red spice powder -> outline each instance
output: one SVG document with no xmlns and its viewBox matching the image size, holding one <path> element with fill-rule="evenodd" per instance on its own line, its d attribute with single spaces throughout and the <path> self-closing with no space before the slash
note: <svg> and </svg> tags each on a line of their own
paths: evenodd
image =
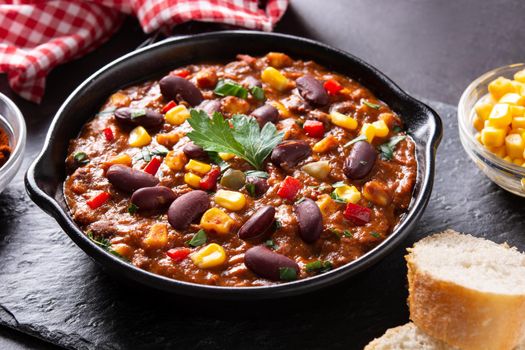
<svg viewBox="0 0 525 350">
<path fill-rule="evenodd" d="M 9 137 L 7 133 L 4 129 L 0 128 L 0 167 L 2 167 L 7 161 L 12 151 L 12 150 L 9 144 Z"/>
</svg>

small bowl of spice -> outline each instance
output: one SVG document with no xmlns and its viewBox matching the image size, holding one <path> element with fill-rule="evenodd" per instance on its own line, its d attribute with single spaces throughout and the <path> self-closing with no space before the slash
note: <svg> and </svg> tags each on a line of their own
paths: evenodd
<svg viewBox="0 0 525 350">
<path fill-rule="evenodd" d="M 26 128 L 25 121 L 22 114 L 15 104 L 8 98 L 4 95 L 0 93 L 0 194 L 13 178 L 21 166 L 26 140 Z"/>
</svg>

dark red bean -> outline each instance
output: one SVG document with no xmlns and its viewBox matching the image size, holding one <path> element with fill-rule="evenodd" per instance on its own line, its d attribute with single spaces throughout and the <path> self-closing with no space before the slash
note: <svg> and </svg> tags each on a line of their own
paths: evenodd
<svg viewBox="0 0 525 350">
<path fill-rule="evenodd" d="M 259 239 L 264 236 L 270 231 L 273 224 L 275 220 L 275 208 L 271 206 L 266 206 L 261 208 L 245 222 L 238 232 L 239 237 L 244 240 L 251 239 Z"/>
<path fill-rule="evenodd" d="M 150 109 L 142 108 L 137 108 L 123 107 L 115 110 L 114 115 L 117 121 L 122 124 L 133 127 L 138 126 L 142 126 L 146 128 L 152 128 L 157 127 L 163 124 L 164 118 L 162 114 Z"/>
<path fill-rule="evenodd" d="M 248 184 L 252 184 L 253 186 L 253 192 L 249 194 L 252 195 L 256 198 L 260 197 L 265 194 L 268 190 L 269 189 L 269 185 L 266 179 L 257 177 L 247 177 L 246 182 Z"/>
<path fill-rule="evenodd" d="M 299 234 L 303 241 L 307 243 L 312 243 L 319 239 L 321 235 L 323 229 L 322 214 L 318 206 L 313 200 L 308 198 L 309 199 L 304 199 L 300 202 L 294 205 L 294 211 L 297 218 L 299 229 Z"/>
<path fill-rule="evenodd" d="M 168 75 L 161 79 L 159 83 L 161 93 L 166 101 L 174 100 L 177 101 L 183 100 L 187 102 L 192 106 L 196 106 L 200 104 L 203 100 L 203 96 L 200 90 L 192 83 L 188 80 L 177 76 Z"/>
<path fill-rule="evenodd" d="M 211 116 L 216 112 L 220 112 L 221 110 L 221 104 L 220 100 L 216 99 L 214 100 L 204 100 L 196 109 L 202 110 Z"/>
<path fill-rule="evenodd" d="M 137 170 L 123 165 L 115 164 L 108 169 L 106 173 L 106 177 L 111 184 L 118 189 L 126 192 L 131 193 L 141 188 L 156 186 L 160 181 L 154 176 L 141 170 Z"/>
<path fill-rule="evenodd" d="M 271 158 L 272 163 L 283 168 L 289 167 L 288 168 L 296 166 L 300 161 L 306 158 L 311 155 L 311 149 L 309 145 L 305 141 L 297 140 L 288 140 L 281 143 L 272 151 Z"/>
<path fill-rule="evenodd" d="M 352 180 L 357 180 L 365 178 L 369 174 L 373 167 L 377 158 L 377 152 L 373 146 L 369 143 L 365 141 L 361 141 L 354 144 L 349 154 L 344 163 L 343 170 L 346 177 Z"/>
<path fill-rule="evenodd" d="M 321 106 L 328 104 L 329 100 L 328 94 L 324 88 L 322 83 L 310 75 L 304 75 L 296 80 L 296 85 L 300 95 L 308 102 L 312 104 L 312 105 Z"/>
<path fill-rule="evenodd" d="M 139 210 L 159 210 L 163 209 L 167 207 L 175 200 L 176 196 L 173 191 L 169 188 L 164 186 L 156 186 L 154 187 L 147 187 L 136 190 L 131 197 L 131 202 L 139 208 Z"/>
<path fill-rule="evenodd" d="M 188 227 L 192 222 L 203 214 L 208 208 L 210 204 L 210 200 L 206 192 L 199 190 L 195 190 L 184 194 L 176 199 L 170 206 L 168 210 L 168 221 L 173 228 L 177 230 L 182 230 Z"/>
<path fill-rule="evenodd" d="M 261 129 L 267 122 L 275 123 L 278 121 L 279 113 L 277 109 L 273 106 L 269 104 L 266 104 L 254 110 L 251 114 L 257 121 L 259 125 Z"/>
<path fill-rule="evenodd" d="M 297 263 L 291 259 L 281 254 L 274 252 L 263 246 L 255 246 L 246 251 L 244 261 L 246 267 L 261 277 L 276 281 L 281 280 L 281 272 L 283 268 L 287 268 L 295 270 L 296 274 L 299 275 L 299 267 Z"/>
<path fill-rule="evenodd" d="M 184 144 L 183 149 L 182 149 L 184 153 L 188 158 L 199 159 L 207 158 L 208 156 L 207 152 L 201 147 L 197 145 L 192 142 L 190 142 L 185 145 Z"/>
</svg>

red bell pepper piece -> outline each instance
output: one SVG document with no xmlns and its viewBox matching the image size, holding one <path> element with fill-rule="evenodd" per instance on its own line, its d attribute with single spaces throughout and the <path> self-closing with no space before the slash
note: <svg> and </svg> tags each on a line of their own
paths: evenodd
<svg viewBox="0 0 525 350">
<path fill-rule="evenodd" d="M 302 187 L 302 183 L 298 180 L 292 177 L 288 176 L 287 176 L 281 184 L 279 189 L 278 189 L 277 193 L 281 198 L 289 200 L 293 200 L 299 191 Z"/>
<path fill-rule="evenodd" d="M 114 135 L 112 129 L 108 127 L 103 130 L 103 132 L 107 141 L 113 141 L 114 139 Z"/>
<path fill-rule="evenodd" d="M 348 203 L 345 209 L 344 213 L 344 217 L 352 222 L 356 225 L 360 226 L 364 225 L 370 221 L 371 210 L 369 208 L 361 206 L 356 204 Z"/>
<path fill-rule="evenodd" d="M 307 135 L 313 137 L 317 138 L 321 138 L 324 136 L 324 132 L 325 132 L 323 123 L 319 121 L 309 120 L 308 120 L 304 122 L 303 127 L 304 130 Z"/>
<path fill-rule="evenodd" d="M 101 206 L 111 197 L 109 193 L 105 192 L 101 192 L 101 193 L 92 198 L 86 202 L 89 207 L 94 210 Z"/>
<path fill-rule="evenodd" d="M 328 94 L 331 95 L 336 95 L 339 91 L 343 89 L 343 86 L 336 81 L 337 80 L 329 79 L 324 83 L 324 87 Z"/>
<path fill-rule="evenodd" d="M 155 175 L 159 168 L 162 162 L 160 158 L 159 157 L 155 157 L 151 159 L 151 160 L 146 166 L 144 169 L 144 171 L 152 175 Z"/>
<path fill-rule="evenodd" d="M 186 69 L 181 69 L 179 70 L 174 73 L 175 75 L 180 77 L 185 78 L 190 74 L 190 71 Z"/>
<path fill-rule="evenodd" d="M 211 170 L 206 174 L 204 176 L 200 181 L 199 184 L 201 189 L 206 190 L 211 190 L 215 188 L 218 178 L 219 177 L 221 173 L 220 169 L 216 168 L 214 168 Z"/>
<path fill-rule="evenodd" d="M 168 250 L 166 254 L 173 260 L 176 262 L 179 262 L 186 258 L 190 253 L 192 251 L 188 248 L 176 248 Z"/>
<path fill-rule="evenodd" d="M 170 110 L 176 106 L 177 106 L 177 103 L 175 101 L 171 100 L 162 108 L 162 113 L 166 113 Z"/>
</svg>

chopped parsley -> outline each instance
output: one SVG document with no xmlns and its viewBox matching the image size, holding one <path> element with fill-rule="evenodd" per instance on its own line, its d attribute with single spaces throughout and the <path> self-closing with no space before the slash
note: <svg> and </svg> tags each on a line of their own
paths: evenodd
<svg viewBox="0 0 525 350">
<path fill-rule="evenodd" d="M 280 268 L 279 269 L 279 276 L 281 280 L 286 281 L 292 281 L 296 279 L 297 279 L 297 272 L 294 268 L 286 267 L 282 267 Z"/>
<path fill-rule="evenodd" d="M 137 161 L 144 160 L 145 162 L 149 162 L 155 156 L 161 156 L 163 157 L 167 155 L 168 151 L 166 147 L 159 145 L 154 148 L 155 149 L 151 149 L 148 147 L 143 147 L 140 152 L 135 156 L 133 160 L 136 162 Z"/>
<path fill-rule="evenodd" d="M 381 236 L 378 232 L 372 231 L 370 234 L 371 236 L 377 239 L 381 238 Z"/>
<path fill-rule="evenodd" d="M 355 143 L 362 141 L 367 141 L 367 137 L 365 135 L 361 135 L 351 140 L 342 146 L 345 148 L 346 148 L 354 144 Z"/>
<path fill-rule="evenodd" d="M 232 166 L 221 158 L 219 156 L 217 152 L 207 152 L 209 157 L 212 161 L 212 162 L 216 164 L 220 167 L 221 173 L 223 173 Z"/>
<path fill-rule="evenodd" d="M 338 196 L 336 192 L 334 190 L 330 195 L 330 196 L 336 203 L 345 204 L 348 202 L 342 198 L 343 197 Z"/>
<path fill-rule="evenodd" d="M 192 238 L 192 239 L 187 242 L 187 244 L 193 247 L 197 247 L 202 245 L 206 243 L 207 241 L 207 236 L 204 230 L 200 229 Z"/>
<path fill-rule="evenodd" d="M 247 182 L 245 185 L 245 187 L 247 191 L 251 197 L 255 197 L 255 185 L 256 184 Z"/>
<path fill-rule="evenodd" d="M 279 220 L 275 220 L 274 222 L 274 226 L 275 230 L 280 230 L 278 229 L 282 228 L 282 224 Z"/>
<path fill-rule="evenodd" d="M 130 117 L 132 120 L 136 118 L 141 117 L 146 115 L 146 110 L 142 108 L 135 108 L 137 109 L 133 109 L 130 113 Z"/>
<path fill-rule="evenodd" d="M 278 248 L 278 245 L 271 239 L 268 240 L 264 242 L 265 246 L 269 247 L 269 248 L 274 250 Z"/>
<path fill-rule="evenodd" d="M 269 178 L 269 174 L 268 173 L 264 171 L 253 170 L 249 170 L 245 172 L 245 175 L 248 177 L 257 177 L 265 179 Z"/>
<path fill-rule="evenodd" d="M 264 90 L 260 87 L 256 86 L 253 86 L 250 90 L 251 95 L 256 99 L 262 101 L 266 99 Z"/>
<path fill-rule="evenodd" d="M 230 80 L 220 79 L 217 84 L 214 90 L 214 93 L 219 96 L 235 96 L 241 98 L 246 99 L 248 94 L 248 90 L 239 84 L 235 82 Z"/>
<path fill-rule="evenodd" d="M 393 127 L 392 130 L 394 133 L 398 133 L 402 131 L 402 129 L 398 126 L 397 125 Z"/>
<path fill-rule="evenodd" d="M 127 209 L 129 214 L 132 215 L 134 215 L 139 209 L 140 208 L 136 205 L 132 203 L 128 206 L 128 208 Z"/>
<path fill-rule="evenodd" d="M 337 188 L 342 187 L 346 185 L 344 181 L 339 181 L 337 182 L 332 184 L 333 189 L 334 188 Z"/>
<path fill-rule="evenodd" d="M 382 106 L 381 105 L 370 102 L 367 100 L 363 100 L 363 104 L 364 104 L 369 107 L 374 109 L 378 109 Z"/>
<path fill-rule="evenodd" d="M 317 272 L 322 273 L 328 271 L 334 267 L 330 261 L 324 261 L 318 260 L 306 264 L 305 266 L 307 271 L 310 272 Z"/>
<path fill-rule="evenodd" d="M 395 136 L 391 138 L 385 143 L 379 146 L 379 150 L 381 154 L 381 158 L 385 160 L 391 160 L 393 157 L 395 148 L 398 143 L 406 138 L 406 136 L 402 135 L 398 136 Z"/>
<path fill-rule="evenodd" d="M 111 243 L 107 238 L 103 237 L 98 237 L 94 235 L 93 231 L 90 230 L 86 232 L 88 238 L 93 242 L 111 254 L 112 254 L 120 258 L 125 258 L 111 248 Z"/>
<path fill-rule="evenodd" d="M 76 163 L 81 164 L 79 165 L 84 165 L 88 163 L 89 163 L 89 159 L 88 155 L 84 152 L 76 152 L 73 157 Z"/>
</svg>

